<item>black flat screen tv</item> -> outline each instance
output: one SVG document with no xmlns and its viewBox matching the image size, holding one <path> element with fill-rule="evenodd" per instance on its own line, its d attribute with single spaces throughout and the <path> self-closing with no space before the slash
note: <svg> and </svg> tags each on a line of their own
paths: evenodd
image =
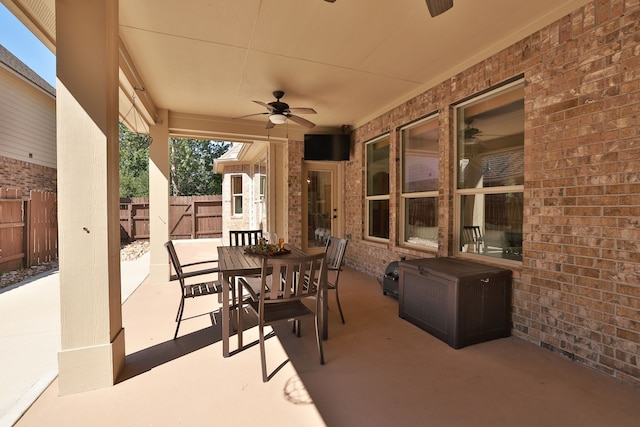
<svg viewBox="0 0 640 427">
<path fill-rule="evenodd" d="M 304 160 L 339 161 L 349 160 L 350 152 L 350 136 L 346 134 L 304 134 Z"/>
</svg>

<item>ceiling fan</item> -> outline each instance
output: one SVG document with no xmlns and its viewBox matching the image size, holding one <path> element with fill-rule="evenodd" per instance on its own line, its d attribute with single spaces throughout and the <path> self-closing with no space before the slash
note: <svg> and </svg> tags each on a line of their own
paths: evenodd
<svg viewBox="0 0 640 427">
<path fill-rule="evenodd" d="M 463 139 L 465 144 L 476 144 L 481 141 L 476 137 L 482 135 L 481 131 L 477 128 L 471 126 L 473 119 L 471 118 L 464 118 L 465 127 L 463 130 Z"/>
<path fill-rule="evenodd" d="M 473 127 L 472 124 L 474 122 L 474 118 L 465 118 L 464 121 L 465 127 L 460 133 L 463 138 L 464 145 L 474 145 L 491 140 L 508 136 L 508 134 L 496 134 L 486 133 L 476 127 Z"/>
<path fill-rule="evenodd" d="M 432 17 L 434 17 L 443 13 L 453 7 L 453 0 L 426 0 L 427 6 Z"/>
<path fill-rule="evenodd" d="M 316 111 L 312 108 L 292 108 L 286 103 L 279 101 L 284 95 L 284 91 L 274 91 L 273 95 L 277 100 L 267 103 L 254 100 L 254 102 L 264 107 L 269 111 L 265 112 L 252 114 L 240 117 L 238 118 L 242 118 L 259 115 L 268 115 L 268 119 L 266 126 L 267 129 L 273 128 L 276 124 L 284 124 L 288 118 L 289 119 L 296 123 L 311 129 L 316 125 L 310 121 L 298 116 L 292 113 L 301 114 L 316 114 Z"/>
<path fill-rule="evenodd" d="M 427 6 L 432 17 L 434 17 L 443 13 L 453 7 L 453 0 L 426 0 Z M 333 3 L 337 0 L 324 0 L 328 2 Z"/>
</svg>

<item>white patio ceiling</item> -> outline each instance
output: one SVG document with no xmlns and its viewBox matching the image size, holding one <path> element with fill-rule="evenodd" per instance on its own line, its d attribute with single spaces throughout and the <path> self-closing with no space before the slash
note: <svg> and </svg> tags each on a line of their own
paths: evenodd
<svg viewBox="0 0 640 427">
<path fill-rule="evenodd" d="M 294 107 L 313 107 L 319 114 L 302 116 L 315 122 L 319 128 L 338 128 L 343 124 L 358 126 L 517 41 L 585 4 L 588 0 L 455 0 L 452 9 L 434 18 L 430 16 L 424 0 L 338 0 L 334 3 L 318 0 L 122 0 L 120 4 L 120 36 L 125 49 L 129 54 L 145 89 L 156 107 L 187 115 L 207 116 L 223 121 L 266 110 L 251 100 L 271 102 L 273 90 L 285 90 L 283 101 Z M 36 30 L 42 38 L 56 39 L 48 17 L 54 8 L 54 0 L 1 0 L 24 19 L 35 19 L 44 31 Z M 249 118 L 265 123 L 265 115 Z M 265 130 L 254 122 L 254 129 Z M 126 109 L 126 103 L 121 103 L 121 110 Z"/>
</svg>

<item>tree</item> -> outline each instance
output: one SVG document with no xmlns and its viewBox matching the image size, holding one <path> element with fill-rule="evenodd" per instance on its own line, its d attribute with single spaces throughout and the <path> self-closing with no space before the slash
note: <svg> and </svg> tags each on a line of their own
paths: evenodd
<svg viewBox="0 0 640 427">
<path fill-rule="evenodd" d="M 170 138 L 169 145 L 170 153 L 171 195 L 210 195 L 221 194 L 222 175 L 213 173 L 213 160 L 219 157 L 227 151 L 231 144 L 226 142 L 178 138 Z M 120 123 L 120 197 L 148 197 L 149 191 L 149 136 L 137 134 L 128 130 L 124 124 Z"/>
<path fill-rule="evenodd" d="M 119 189 L 120 197 L 147 197 L 149 193 L 149 174 L 148 170 L 149 160 L 149 136 L 137 134 L 128 130 L 124 124 L 120 122 L 119 131 L 119 160 L 120 182 Z"/>
<path fill-rule="evenodd" d="M 210 195 L 222 193 L 222 175 L 213 173 L 213 160 L 219 157 L 229 149 L 231 143 L 217 141 L 177 138 L 170 138 L 171 195 Z"/>
</svg>

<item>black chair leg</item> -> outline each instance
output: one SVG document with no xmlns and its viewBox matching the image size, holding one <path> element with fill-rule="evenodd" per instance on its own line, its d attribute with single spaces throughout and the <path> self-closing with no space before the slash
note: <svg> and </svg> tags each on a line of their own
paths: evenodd
<svg viewBox="0 0 640 427">
<path fill-rule="evenodd" d="M 182 298 L 181 301 L 179 308 L 177 317 L 176 322 L 177 320 L 177 325 L 173 339 L 175 340 L 177 337 L 184 309 L 184 298 Z"/>
<path fill-rule="evenodd" d="M 320 329 L 320 318 L 316 313 L 315 320 L 315 324 L 317 344 L 319 353 L 319 361 L 321 365 L 325 365 L 323 350 L 323 346 L 321 334 Z"/>
<path fill-rule="evenodd" d="M 345 322 L 339 298 L 339 296 L 337 288 L 336 289 L 336 297 L 337 303 L 339 310 L 341 318 L 342 323 L 345 324 Z"/>
<path fill-rule="evenodd" d="M 177 337 L 180 325 L 182 319 L 180 318 L 177 323 L 176 329 L 175 332 L 173 340 L 174 338 L 174 340 L 178 338 Z"/>
<path fill-rule="evenodd" d="M 301 333 L 301 329 L 300 320 L 296 320 L 298 319 L 294 320 L 293 319 L 292 332 L 298 337 L 300 337 Z"/>
<path fill-rule="evenodd" d="M 180 318 L 184 307 L 184 298 L 182 298 L 177 312 L 175 321 L 177 322 Z"/>
</svg>

